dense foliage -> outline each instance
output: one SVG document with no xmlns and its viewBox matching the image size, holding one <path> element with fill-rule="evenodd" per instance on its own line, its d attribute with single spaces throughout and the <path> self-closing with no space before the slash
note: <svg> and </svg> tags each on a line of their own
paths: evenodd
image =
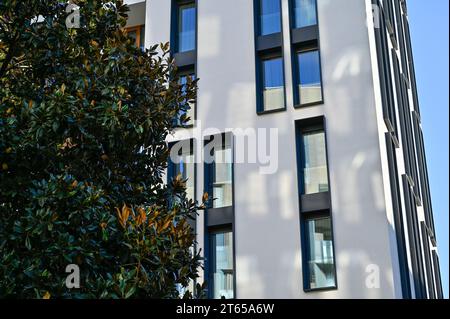
<svg viewBox="0 0 450 319">
<path fill-rule="evenodd" d="M 189 108 L 189 101 L 195 97 L 196 81 L 181 87 L 176 80 L 176 69 L 168 55 L 168 44 L 144 50 L 135 47 L 124 31 L 127 7 L 119 1 L 84 0 L 74 1 L 80 8 L 81 26 L 71 29 L 66 27 L 66 1 L 48 0 L 30 1 L 0 0 L 0 295 L 27 298 L 55 297 L 72 298 L 114 298 L 147 297 L 178 298 L 178 286 L 187 286 L 197 275 L 199 256 L 191 251 L 195 238 L 187 221 L 197 210 L 196 204 L 186 198 L 184 181 L 178 177 L 167 185 L 162 181 L 169 152 L 165 140 L 172 130 L 177 114 Z M 67 264 L 79 265 L 81 278 L 79 290 L 66 288 Z"/>
</svg>

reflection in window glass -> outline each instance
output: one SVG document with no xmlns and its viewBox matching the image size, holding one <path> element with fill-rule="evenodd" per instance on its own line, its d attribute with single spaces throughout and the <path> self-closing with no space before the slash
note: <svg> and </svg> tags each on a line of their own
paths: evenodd
<svg viewBox="0 0 450 319">
<path fill-rule="evenodd" d="M 328 192 L 328 179 L 327 166 L 325 142 L 325 134 L 323 130 L 317 130 L 303 133 L 303 161 L 304 169 L 303 167 L 304 183 L 304 194 L 310 194 L 324 192 Z"/>
<path fill-rule="evenodd" d="M 192 4 L 184 5 L 179 7 L 178 28 L 178 52 L 183 52 L 193 50 L 195 49 L 196 31 L 196 12 L 195 5 L 193 2 Z"/>
<path fill-rule="evenodd" d="M 311 103 L 318 102 L 322 101 L 322 90 L 321 81 L 319 51 L 315 50 L 314 51 L 310 51 L 298 53 L 297 57 L 298 59 L 298 76 L 299 80 L 298 93 L 300 97 L 300 104 L 306 104 Z"/>
<path fill-rule="evenodd" d="M 214 169 L 213 192 L 213 198 L 216 198 L 213 202 L 213 208 L 216 208 L 232 206 L 232 160 L 233 162 L 232 154 L 232 150 L 230 146 L 220 148 L 216 148 L 214 152 Z"/>
<path fill-rule="evenodd" d="M 331 287 L 335 287 L 335 274 L 333 250 L 333 243 L 331 227 L 331 220 L 329 216 L 324 218 L 316 219 L 311 219 L 306 221 L 306 228 L 308 239 L 308 260 L 309 288 L 313 289 Z"/>
<path fill-rule="evenodd" d="M 187 114 L 185 115 L 191 119 L 184 124 L 187 125 L 192 125 L 194 120 L 194 113 L 195 103 L 189 103 L 190 107 L 191 108 L 187 111 L 180 111 L 177 118 L 180 119 L 182 115 Z M 183 85 L 183 92 L 186 90 L 185 86 L 188 82 L 188 78 L 190 78 L 192 82 L 193 81 L 195 80 L 195 74 L 191 74 L 187 75 L 184 75 L 180 76 L 179 81 L 180 84 Z M 181 121 L 179 120 L 178 121 L 177 125 L 181 125 Z"/>
<path fill-rule="evenodd" d="M 281 32 L 281 25 L 280 4 L 280 0 L 260 0 L 260 35 L 266 35 Z"/>
<path fill-rule="evenodd" d="M 187 198 L 190 199 L 195 200 L 194 195 L 194 187 L 195 183 L 194 179 L 195 175 L 194 160 L 194 156 L 192 150 L 188 150 L 190 151 L 185 151 L 180 155 L 175 163 L 173 163 L 174 167 L 174 177 L 181 175 L 183 180 L 187 180 L 186 183 L 186 190 Z"/>
<path fill-rule="evenodd" d="M 227 299 L 232 299 L 234 296 L 234 292 L 233 288 L 234 284 L 233 253 L 233 239 L 232 232 L 211 233 L 211 241 L 210 245 L 211 249 L 211 259 L 210 280 L 213 289 L 212 298 L 219 299 L 223 297 Z"/>
<path fill-rule="evenodd" d="M 125 29 L 129 38 L 131 38 L 136 47 L 140 47 L 143 51 L 145 47 L 145 25 L 140 25 L 142 26 L 130 27 Z"/>
<path fill-rule="evenodd" d="M 316 8 L 316 0 L 294 0 L 295 28 L 300 28 L 318 24 L 317 23 Z"/>
<path fill-rule="evenodd" d="M 263 68 L 263 99 L 264 111 L 272 110 L 282 108 L 284 107 L 284 79 L 283 62 L 281 57 L 270 59 L 262 60 Z"/>
</svg>

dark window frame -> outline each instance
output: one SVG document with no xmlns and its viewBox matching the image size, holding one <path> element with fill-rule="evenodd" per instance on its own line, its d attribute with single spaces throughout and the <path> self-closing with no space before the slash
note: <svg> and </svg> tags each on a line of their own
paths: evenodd
<svg viewBox="0 0 450 319">
<path fill-rule="evenodd" d="M 226 207 L 214 208 L 209 202 L 204 211 L 204 230 L 205 260 L 204 267 L 205 279 L 209 280 L 210 276 L 210 233 L 222 229 L 231 229 L 233 236 L 233 265 L 234 269 L 233 286 L 233 291 L 234 299 L 237 299 L 236 278 L 236 243 L 235 220 L 234 214 L 235 200 L 234 156 L 234 137 L 231 132 L 228 132 L 204 137 L 203 144 L 204 149 L 209 143 L 213 143 L 215 137 L 220 136 L 222 145 L 223 146 L 227 141 L 231 142 L 232 157 L 233 161 L 231 166 L 232 172 L 232 205 Z M 214 162 L 210 163 L 204 163 L 204 192 L 208 193 L 211 200 L 213 196 L 212 185 L 214 178 Z M 207 288 L 207 294 L 210 299 L 214 290 Z M 214 156 L 214 154 L 209 155 Z"/>
<path fill-rule="evenodd" d="M 280 0 L 280 18 L 281 32 L 260 36 L 260 13 L 259 0 L 253 0 L 254 35 L 255 51 L 255 72 L 256 114 L 259 116 L 287 111 L 286 69 L 285 64 L 284 47 L 283 40 L 284 36 L 283 31 L 283 20 L 282 4 Z M 284 107 L 272 110 L 264 110 L 263 93 L 264 83 L 262 65 L 263 65 L 262 60 L 270 58 L 274 58 L 279 56 L 282 60 L 283 72 L 284 102 Z"/>
<path fill-rule="evenodd" d="M 406 210 L 406 214 L 408 233 L 408 238 L 411 261 L 412 274 L 415 294 L 415 299 L 422 299 L 426 298 L 426 292 L 422 251 L 421 247 L 420 238 L 419 225 L 417 213 L 417 209 L 411 184 L 410 185 L 410 180 L 405 173 L 402 177 L 402 182 L 404 198 Z"/>
<path fill-rule="evenodd" d="M 396 55 L 395 50 L 389 50 L 387 30 L 385 12 L 379 0 L 373 0 L 374 3 L 379 6 L 380 10 L 379 12 L 380 16 L 380 27 L 374 29 L 377 53 L 378 69 L 380 79 L 379 82 L 381 93 L 383 116 L 384 121 L 388 131 L 392 133 L 397 147 L 399 145 L 398 140 L 399 139 L 398 130 L 397 118 L 395 110 L 394 90 L 391 66 L 391 58 L 390 54 L 392 53 L 392 60 L 396 59 Z M 395 67 L 395 60 L 394 65 Z"/>
<path fill-rule="evenodd" d="M 432 271 L 431 252 L 429 241 L 428 229 L 424 221 L 423 220 L 420 224 L 420 228 L 422 239 L 424 254 L 425 263 L 426 267 L 427 287 L 428 298 L 431 299 L 436 299 L 434 283 Z"/>
<path fill-rule="evenodd" d="M 174 57 L 175 63 L 179 68 L 186 68 L 193 67 L 197 72 L 197 59 L 198 37 L 198 0 L 171 0 L 171 21 L 170 40 L 171 46 L 170 48 L 171 56 Z M 179 14 L 179 10 L 180 6 L 184 6 L 190 4 L 194 4 L 196 12 L 195 31 L 195 48 L 189 51 L 179 52 L 178 47 L 178 36 Z"/>
<path fill-rule="evenodd" d="M 286 107 L 287 101 L 286 79 L 285 70 L 285 66 L 283 53 L 276 50 L 268 50 L 270 51 L 261 52 L 257 57 L 257 105 L 257 114 L 259 115 L 275 113 L 284 111 L 288 108 Z M 283 78 L 283 92 L 284 96 L 283 101 L 283 106 L 279 108 L 270 110 L 265 110 L 264 97 L 264 91 L 265 87 L 264 82 L 265 82 L 264 69 L 263 65 L 266 60 L 276 59 L 277 58 L 281 59 L 282 64 Z"/>
<path fill-rule="evenodd" d="M 402 289 L 402 295 L 403 299 L 411 299 L 411 287 L 408 260 L 407 246 L 406 244 L 405 229 L 401 199 L 400 182 L 399 184 L 398 171 L 397 158 L 395 150 L 396 148 L 392 135 L 389 133 L 385 133 L 385 136 L 389 173 L 391 194 L 393 207 L 394 223 L 397 246 L 399 261 L 400 276 Z"/>
<path fill-rule="evenodd" d="M 324 116 L 319 116 L 295 121 L 297 172 L 297 182 L 299 201 L 300 240 L 301 244 L 303 291 L 307 293 L 311 292 L 337 290 L 338 288 L 337 265 L 337 257 L 335 251 L 335 245 L 334 226 L 332 213 L 331 196 L 331 187 L 330 180 L 328 147 L 326 121 Z M 328 287 L 311 288 L 309 285 L 309 271 L 307 259 L 308 245 L 308 240 L 306 237 L 306 222 L 313 217 L 324 217 L 327 216 L 330 218 L 332 239 L 333 243 L 334 273 L 335 285 Z M 325 137 L 325 147 L 327 166 L 328 192 L 313 194 L 308 194 L 302 195 L 304 187 L 302 186 L 304 178 L 303 173 L 304 164 L 302 158 L 302 152 L 303 148 L 302 135 L 305 132 L 315 131 L 319 129 L 323 130 Z"/>
<path fill-rule="evenodd" d="M 207 285 L 207 295 L 210 299 L 214 298 L 214 280 L 210 278 L 212 277 L 212 272 L 210 271 L 213 267 L 212 252 L 211 240 L 213 235 L 226 232 L 231 232 L 232 234 L 233 245 L 232 249 L 233 257 L 233 299 L 236 299 L 236 270 L 235 235 L 234 223 L 229 224 L 225 224 L 218 226 L 211 226 L 206 229 L 207 235 L 205 238 L 205 250 L 208 256 L 205 265 L 205 272 L 207 275 L 207 283 L 212 283 Z"/>
<path fill-rule="evenodd" d="M 325 104 L 323 85 L 322 62 L 320 49 L 317 42 L 313 41 L 314 42 L 305 43 L 302 45 L 293 45 L 291 50 L 292 62 L 292 79 L 294 94 L 293 96 L 294 100 L 294 108 L 304 108 L 319 105 Z M 321 91 L 321 100 L 319 101 L 307 103 L 301 103 L 301 98 L 300 93 L 298 89 L 300 82 L 300 75 L 301 71 L 299 67 L 298 56 L 299 54 L 313 51 L 317 51 L 319 59 L 319 71 Z"/>
<path fill-rule="evenodd" d="M 270 37 L 270 36 L 283 33 L 283 20 L 282 15 L 283 17 L 282 8 L 282 1 L 280 0 L 275 0 L 273 1 L 278 1 L 280 6 L 280 31 L 278 32 L 264 35 L 260 34 L 262 33 L 261 20 L 261 12 L 260 1 L 262 0 L 255 0 L 253 1 L 254 5 L 255 25 L 255 36 L 258 37 Z"/>
<path fill-rule="evenodd" d="M 194 192 L 193 196 L 194 196 L 193 200 L 195 201 L 197 197 L 197 179 L 198 175 L 197 172 L 198 166 L 195 160 L 196 153 L 195 148 L 196 143 L 195 139 L 192 138 L 190 139 L 175 141 L 168 143 L 168 148 L 169 152 L 176 143 L 189 143 L 189 148 L 190 146 L 191 153 L 194 157 Z M 167 167 L 166 182 L 168 185 L 174 177 L 175 167 L 174 169 L 175 163 L 171 162 L 170 156 L 170 152 L 167 163 Z M 193 220 L 189 219 L 190 224 L 193 228 L 195 234 L 197 230 L 196 223 L 196 219 L 197 215 L 195 215 Z"/>
<path fill-rule="evenodd" d="M 195 100 L 192 104 L 191 110 L 193 111 L 193 118 L 191 118 L 191 122 L 186 125 L 180 125 L 179 123 L 179 119 L 177 118 L 175 126 L 177 128 L 191 128 L 195 126 L 195 123 L 197 119 L 197 99 L 195 99 Z M 193 75 L 196 78 L 192 80 L 195 81 L 197 78 L 195 70 L 195 66 L 184 66 L 186 67 L 178 68 L 177 77 L 178 82 L 182 76 L 191 76 Z M 193 110 L 192 109 L 193 106 Z"/>
<path fill-rule="evenodd" d="M 179 23 L 180 23 L 179 19 L 180 10 L 181 8 L 189 5 L 193 5 L 195 9 L 196 19 L 195 23 L 197 27 L 198 21 L 198 11 L 197 0 L 172 0 L 172 14 L 171 21 L 172 19 L 171 28 L 171 38 L 172 48 L 174 53 L 185 53 L 191 51 L 195 51 L 197 46 L 197 28 L 196 26 L 195 43 L 195 47 L 193 50 L 183 51 L 181 52 L 179 49 Z"/>
<path fill-rule="evenodd" d="M 442 284 L 441 273 L 440 268 L 439 257 L 435 249 L 434 251 L 433 249 L 432 254 L 433 262 L 434 278 L 436 289 L 436 295 L 438 299 L 443 299 L 444 297 L 442 288 Z"/>
<path fill-rule="evenodd" d="M 295 13 L 295 0 L 289 0 L 288 7 L 289 5 L 289 17 L 290 23 L 289 23 L 291 31 L 292 30 L 306 30 L 310 28 L 314 28 L 315 29 L 319 24 L 318 7 L 317 0 L 313 0 L 315 1 L 315 7 L 316 23 L 315 25 L 311 25 L 297 28 L 298 27 L 295 27 L 296 18 Z"/>
</svg>

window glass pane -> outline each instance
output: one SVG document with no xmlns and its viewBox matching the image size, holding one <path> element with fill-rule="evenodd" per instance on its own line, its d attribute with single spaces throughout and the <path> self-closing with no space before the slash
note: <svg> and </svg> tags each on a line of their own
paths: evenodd
<svg viewBox="0 0 450 319">
<path fill-rule="evenodd" d="M 186 125 L 190 125 L 192 124 L 194 120 L 194 116 L 195 112 L 194 113 L 195 103 L 189 103 L 190 107 L 190 108 L 187 112 L 185 111 L 180 111 L 179 116 L 180 119 L 183 114 L 187 114 L 185 115 L 191 119 L 184 124 Z M 179 81 L 180 84 L 183 85 L 183 89 L 182 87 L 183 92 L 184 92 L 186 88 L 185 86 L 188 82 L 188 76 L 193 82 L 195 79 L 195 74 L 188 74 L 190 75 L 186 75 L 180 76 Z M 178 119 L 178 125 L 181 125 L 181 123 Z"/>
<path fill-rule="evenodd" d="M 298 87 L 300 99 L 300 104 L 305 104 L 322 101 L 321 79 L 320 70 L 320 66 L 319 51 L 316 50 L 314 51 L 303 52 L 298 54 L 298 65 L 299 87 Z"/>
<path fill-rule="evenodd" d="M 264 109 L 265 111 L 270 110 L 282 108 L 284 107 L 284 78 L 283 63 L 282 58 L 275 58 L 273 59 L 263 60 L 263 95 Z"/>
<path fill-rule="evenodd" d="M 260 0 L 260 35 L 266 35 L 281 32 L 281 27 L 280 4 L 280 0 Z"/>
<path fill-rule="evenodd" d="M 213 193 L 213 198 L 216 198 L 213 202 L 213 207 L 216 208 L 232 206 L 232 150 L 230 146 L 223 148 L 216 148 L 214 152 L 214 170 Z"/>
<path fill-rule="evenodd" d="M 178 51 L 183 52 L 193 50 L 195 49 L 196 25 L 196 13 L 195 4 L 190 4 L 179 7 L 178 27 Z"/>
<path fill-rule="evenodd" d="M 333 248 L 333 242 L 331 228 L 331 219 L 327 216 L 326 218 L 306 220 L 306 224 L 308 240 L 308 260 L 309 288 L 313 289 L 320 288 L 331 287 L 335 286 L 335 278 Z"/>
<path fill-rule="evenodd" d="M 140 35 L 140 47 L 143 51 L 145 48 L 145 25 L 143 25 L 141 26 Z"/>
<path fill-rule="evenodd" d="M 294 4 L 295 22 L 295 28 L 300 28 L 317 24 L 316 9 L 316 0 L 295 0 Z"/>
<path fill-rule="evenodd" d="M 316 131 L 303 133 L 303 144 L 304 152 L 303 157 L 304 163 L 304 194 L 310 194 L 328 191 L 328 180 L 327 165 L 325 143 L 325 135 L 323 130 Z"/>
<path fill-rule="evenodd" d="M 233 262 L 233 239 L 232 232 L 224 232 L 220 233 L 211 234 L 211 268 L 210 273 L 213 290 L 212 297 L 218 299 L 223 297 L 230 299 L 234 297 L 233 286 L 234 286 L 233 279 L 234 275 Z"/>
<path fill-rule="evenodd" d="M 174 167 L 174 177 L 181 175 L 184 180 L 186 180 L 186 191 L 188 199 L 195 200 L 194 195 L 194 184 L 195 186 L 194 178 L 195 174 L 194 163 L 194 156 L 191 149 L 189 151 L 182 153 L 179 157 L 176 163 L 173 163 Z"/>
</svg>

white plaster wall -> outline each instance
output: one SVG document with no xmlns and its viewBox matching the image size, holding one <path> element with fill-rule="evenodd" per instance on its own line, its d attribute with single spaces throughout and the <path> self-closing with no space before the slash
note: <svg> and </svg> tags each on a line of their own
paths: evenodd
<svg viewBox="0 0 450 319">
<path fill-rule="evenodd" d="M 235 164 L 235 234 L 237 298 L 393 298 L 397 296 L 393 271 L 391 226 L 387 218 L 381 159 L 368 30 L 366 26 L 366 2 L 359 0 L 318 0 L 320 39 L 325 104 L 297 110 L 293 108 L 287 0 L 282 0 L 287 98 L 287 111 L 257 117 L 256 110 L 253 10 L 253 0 L 198 0 L 198 52 L 197 75 L 200 80 L 196 115 L 203 127 L 215 127 L 224 132 L 227 128 L 279 128 L 279 167 L 277 173 L 272 175 L 260 175 L 257 164 Z M 325 114 L 326 119 L 338 290 L 310 293 L 303 292 L 300 243 L 300 234 L 294 120 Z M 170 37 L 170 0 L 152 0 L 147 2 L 146 45 L 168 41 Z M 380 266 L 380 289 L 366 289 L 366 267 L 372 264 Z M 201 197 L 203 186 L 203 166 L 197 167 L 197 197 Z"/>
</svg>

